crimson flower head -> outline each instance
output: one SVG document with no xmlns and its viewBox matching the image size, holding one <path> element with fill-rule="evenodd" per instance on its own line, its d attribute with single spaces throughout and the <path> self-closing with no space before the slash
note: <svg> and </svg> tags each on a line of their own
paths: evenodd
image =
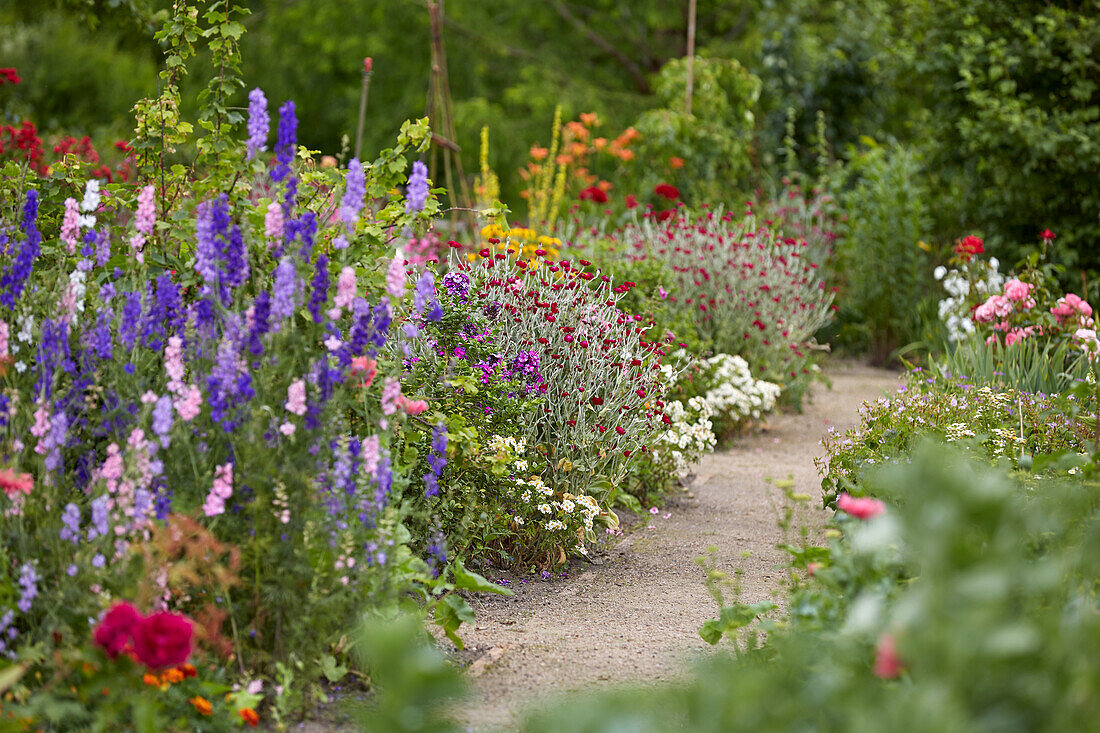
<svg viewBox="0 0 1100 733">
<path fill-rule="evenodd" d="M 142 616 L 132 604 L 121 602 L 115 604 L 104 616 L 93 632 L 94 643 L 104 649 L 110 658 L 116 658 L 130 643 L 134 629 L 142 622 Z"/>
<path fill-rule="evenodd" d="M 836 505 L 838 509 L 858 519 L 865 520 L 881 515 L 885 512 L 885 505 L 882 501 L 869 497 L 852 497 L 846 492 L 841 492 L 837 499 Z"/>
<path fill-rule="evenodd" d="M 168 612 L 158 612 L 142 620 L 136 627 L 133 634 L 134 648 L 138 660 L 152 669 L 181 665 L 186 662 L 192 651 L 193 628 L 191 623 L 184 615 Z"/>
<path fill-rule="evenodd" d="M 1043 230 L 1040 235 L 1040 238 L 1047 242 L 1049 242 L 1055 239 L 1057 235 L 1048 228 Z"/>
<path fill-rule="evenodd" d="M 9 498 L 21 492 L 25 494 L 30 494 L 33 488 L 33 477 L 27 473 L 16 474 L 11 468 L 0 471 L 0 487 Z"/>
<path fill-rule="evenodd" d="M 888 633 L 883 633 L 880 637 L 876 646 L 873 673 L 881 679 L 894 679 L 900 676 L 903 666 L 900 656 L 897 651 L 894 637 Z"/>
<path fill-rule="evenodd" d="M 655 187 L 654 192 L 657 195 L 672 200 L 679 199 L 680 193 L 677 188 L 669 184 L 661 183 Z"/>
<path fill-rule="evenodd" d="M 604 400 L 600 397 L 593 397 L 589 400 L 593 406 L 600 406 L 604 404 Z"/>
<path fill-rule="evenodd" d="M 581 201 L 590 200 L 596 203 L 602 204 L 608 202 L 608 197 L 605 191 L 596 186 L 591 186 L 580 191 L 579 198 Z"/>
<path fill-rule="evenodd" d="M 635 208 L 638 204 L 636 197 L 631 194 L 625 197 L 625 203 L 627 208 L 631 209 Z"/>
<path fill-rule="evenodd" d="M 18 85 L 22 81 L 17 72 L 17 69 L 13 67 L 8 67 L 4 68 L 0 68 L 0 86 L 6 83 L 14 85 Z"/>
<path fill-rule="evenodd" d="M 372 72 L 373 62 L 372 57 L 364 57 L 363 70 L 366 74 Z"/>
<path fill-rule="evenodd" d="M 958 242 L 955 248 L 955 252 L 964 262 L 968 262 L 973 256 L 984 252 L 984 240 L 974 235 L 968 235 Z"/>
</svg>

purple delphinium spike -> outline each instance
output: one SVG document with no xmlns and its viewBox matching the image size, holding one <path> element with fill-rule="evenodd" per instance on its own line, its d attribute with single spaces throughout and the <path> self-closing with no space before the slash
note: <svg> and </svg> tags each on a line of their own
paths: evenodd
<svg viewBox="0 0 1100 733">
<path fill-rule="evenodd" d="M 10 308 L 14 308 L 30 276 L 34 261 L 39 255 L 41 236 L 36 226 L 38 211 L 38 193 L 34 190 L 29 190 L 23 210 L 23 220 L 22 227 L 24 238 L 13 260 L 0 277 L 0 303 Z"/>
<path fill-rule="evenodd" d="M 415 161 L 412 166 L 412 170 L 409 176 L 406 188 L 406 213 L 411 215 L 422 211 L 429 195 L 428 172 L 426 165 L 420 161 Z"/>
<path fill-rule="evenodd" d="M 248 139 L 246 143 L 247 153 L 246 159 L 251 160 L 259 152 L 265 151 L 267 138 L 269 132 L 270 120 L 267 107 L 267 100 L 262 90 L 258 87 L 249 92 L 249 117 L 247 125 Z"/>
<path fill-rule="evenodd" d="M 349 234 L 353 231 L 364 205 L 364 199 L 366 192 L 365 175 L 360 161 L 356 158 L 349 163 L 346 179 L 346 189 L 342 200 L 339 214 L 341 222 L 345 224 Z"/>
<path fill-rule="evenodd" d="M 279 120 L 276 147 L 277 164 L 271 172 L 272 180 L 281 181 L 290 174 L 290 165 L 294 156 L 296 144 L 296 134 L 298 122 L 295 113 L 295 105 L 293 101 L 287 101 L 279 110 Z"/>
<path fill-rule="evenodd" d="M 328 299 L 329 279 L 328 266 L 329 262 L 326 256 L 322 255 L 317 258 L 315 266 L 315 275 L 311 282 L 312 291 L 307 307 L 315 323 L 321 323 L 323 319 L 322 309 Z"/>
</svg>

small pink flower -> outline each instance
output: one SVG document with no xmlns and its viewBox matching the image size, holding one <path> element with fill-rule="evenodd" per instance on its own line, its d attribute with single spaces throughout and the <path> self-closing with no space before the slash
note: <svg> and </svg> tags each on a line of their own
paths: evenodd
<svg viewBox="0 0 1100 733">
<path fill-rule="evenodd" d="M 305 415 L 307 409 L 306 404 L 306 389 L 304 380 L 298 379 L 291 383 L 288 388 L 288 395 L 287 400 L 284 406 L 287 411 L 299 416 Z"/>
<path fill-rule="evenodd" d="M 1004 296 L 1010 300 L 1016 302 L 1022 302 L 1028 300 L 1030 294 L 1034 287 L 1032 284 L 1024 282 L 1014 277 L 1006 282 L 1004 288 Z"/>
<path fill-rule="evenodd" d="M 399 399 L 399 405 L 404 412 L 409 415 L 415 416 L 425 412 L 428 408 L 428 403 L 423 400 L 409 400 L 402 395 Z"/>
<path fill-rule="evenodd" d="M 882 501 L 869 497 L 852 497 L 844 491 L 838 496 L 837 503 L 837 508 L 857 518 L 866 520 L 877 516 L 885 512 L 885 505 Z"/>
<path fill-rule="evenodd" d="M 282 238 L 284 234 L 284 214 L 281 204 L 272 201 L 268 206 L 265 216 L 265 234 L 267 238 L 274 240 L 278 240 Z"/>
<path fill-rule="evenodd" d="M 888 633 L 883 633 L 880 637 L 876 646 L 873 673 L 881 679 L 895 679 L 900 676 L 903 666 L 897 651 L 894 637 Z"/>
<path fill-rule="evenodd" d="M 10 467 L 0 472 L 0 487 L 9 498 L 19 493 L 30 494 L 33 488 L 34 481 L 32 476 L 27 473 L 16 474 Z"/>
<path fill-rule="evenodd" d="M 655 515 L 659 513 L 659 508 L 655 507 L 651 507 L 649 510 L 650 513 Z"/>
</svg>

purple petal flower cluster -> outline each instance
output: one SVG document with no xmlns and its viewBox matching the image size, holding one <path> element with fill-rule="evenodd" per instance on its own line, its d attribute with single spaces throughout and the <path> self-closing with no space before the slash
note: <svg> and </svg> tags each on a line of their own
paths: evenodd
<svg viewBox="0 0 1100 733">
<path fill-rule="evenodd" d="M 346 189 L 341 201 L 339 215 L 341 222 L 345 224 L 349 234 L 353 231 L 363 208 L 366 191 L 365 176 L 362 165 L 357 158 L 353 158 L 349 164 L 346 179 Z"/>
<path fill-rule="evenodd" d="M 76 504 L 71 502 L 66 505 L 61 518 L 63 527 L 60 530 L 60 539 L 70 541 L 74 544 L 78 544 L 80 540 L 81 513 Z"/>
<path fill-rule="evenodd" d="M 278 328 L 282 321 L 293 314 L 296 306 L 296 302 L 301 286 L 293 259 L 289 256 L 284 256 L 277 267 L 274 273 L 272 293 L 271 314 L 275 328 Z"/>
<path fill-rule="evenodd" d="M 430 271 L 425 271 L 417 281 L 414 291 L 414 308 L 417 313 L 422 314 L 429 321 L 440 321 L 443 315 L 443 311 L 436 296 L 434 276 Z"/>
<path fill-rule="evenodd" d="M 262 338 L 270 329 L 271 301 L 269 293 L 263 290 L 256 298 L 253 304 L 252 317 L 248 340 L 250 353 L 254 356 L 260 356 L 263 352 Z"/>
<path fill-rule="evenodd" d="M 32 606 L 33 600 L 38 596 L 37 584 L 40 578 L 32 564 L 28 562 L 23 564 L 20 568 L 20 574 L 18 582 L 21 589 L 20 599 L 16 604 L 19 610 L 25 614 L 29 612 Z"/>
<path fill-rule="evenodd" d="M 66 319 L 57 320 L 45 319 L 42 324 L 38 349 L 38 378 L 35 385 L 35 392 L 49 399 L 53 393 L 55 372 L 60 368 L 69 373 L 76 367 L 72 361 L 69 341 L 70 325 Z"/>
<path fill-rule="evenodd" d="M 415 161 L 412 166 L 412 170 L 409 176 L 406 188 L 406 213 L 412 215 L 423 210 L 429 195 L 428 172 L 426 165 L 420 161 Z"/>
<path fill-rule="evenodd" d="M 24 238 L 13 259 L 0 276 L 0 303 L 13 309 L 21 295 L 32 270 L 34 261 L 39 256 L 41 236 L 36 226 L 38 211 L 38 193 L 30 189 L 24 206 L 22 228 Z"/>
<path fill-rule="evenodd" d="M 246 144 L 247 153 L 246 160 L 252 160 L 257 153 L 265 150 L 267 138 L 269 132 L 270 120 L 267 107 L 267 100 L 262 90 L 258 87 L 249 92 L 249 116 L 247 124 L 248 138 Z"/>
<path fill-rule="evenodd" d="M 225 432 L 230 433 L 237 427 L 239 410 L 255 395 L 251 375 L 242 365 L 239 356 L 240 344 L 243 334 L 239 317 L 230 314 L 226 319 L 225 331 L 217 352 L 213 368 L 206 381 L 208 392 L 207 400 L 211 407 L 211 419 L 222 427 Z"/>
<path fill-rule="evenodd" d="M 433 429 L 431 445 L 431 452 L 427 460 L 430 471 L 423 476 L 426 497 L 432 497 L 439 494 L 438 481 L 447 462 L 446 453 L 448 438 L 445 426 L 441 422 Z"/>
<path fill-rule="evenodd" d="M 315 323 L 321 323 L 324 317 L 322 309 L 328 299 L 329 281 L 329 274 L 328 269 L 329 261 L 326 256 L 322 255 L 317 258 L 315 265 L 315 273 L 311 283 L 311 292 L 307 307 Z"/>
<path fill-rule="evenodd" d="M 470 287 L 470 277 L 461 271 L 453 271 L 446 274 L 442 279 L 442 284 L 445 290 L 452 296 L 464 303 L 467 299 Z"/>
<path fill-rule="evenodd" d="M 295 112 L 295 105 L 293 101 L 287 101 L 279 110 L 279 122 L 277 130 L 277 140 L 275 149 L 277 162 L 271 173 L 271 178 L 276 181 L 281 181 L 290 174 L 290 164 L 294 158 L 296 143 L 296 134 L 298 123 Z"/>
<path fill-rule="evenodd" d="M 436 528 L 432 535 L 430 543 L 428 547 L 428 554 L 427 563 L 432 570 L 434 576 L 438 577 L 440 571 L 440 567 L 446 565 L 448 558 L 448 554 L 446 538 L 440 529 Z"/>
<path fill-rule="evenodd" d="M 172 398 L 168 395 L 163 395 L 158 398 L 152 413 L 152 427 L 153 431 L 160 439 L 160 443 L 162 447 L 168 447 L 170 440 L 169 434 L 172 428 L 174 420 Z"/>
<path fill-rule="evenodd" d="M 106 495 L 98 497 L 91 502 L 91 525 L 88 529 L 88 541 L 93 540 L 101 536 L 106 536 L 110 530 L 109 519 L 109 499 Z"/>
</svg>

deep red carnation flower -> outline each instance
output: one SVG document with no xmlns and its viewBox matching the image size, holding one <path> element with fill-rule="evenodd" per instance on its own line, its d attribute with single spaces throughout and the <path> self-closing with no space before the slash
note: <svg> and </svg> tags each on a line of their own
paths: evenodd
<svg viewBox="0 0 1100 733">
<path fill-rule="evenodd" d="M 604 400 L 600 397 L 593 397 L 589 400 L 593 406 L 600 406 L 604 404 Z"/>
<path fill-rule="evenodd" d="M 657 195 L 672 200 L 679 199 L 680 193 L 677 188 L 669 184 L 661 183 L 655 187 L 654 192 Z"/>
<path fill-rule="evenodd" d="M 625 198 L 625 204 L 628 209 L 634 209 L 638 204 L 636 197 L 633 195 L 627 195 Z"/>
<path fill-rule="evenodd" d="M 671 218 L 675 214 L 674 210 L 668 209 L 670 210 L 664 210 L 657 212 L 657 218 L 659 222 L 664 222 Z"/>
<path fill-rule="evenodd" d="M 4 68 L 0 68 L 0 85 L 7 83 L 14 85 L 18 85 L 22 81 L 17 72 L 17 69 L 12 67 L 8 67 Z"/>
<path fill-rule="evenodd" d="M 158 612 L 147 617 L 138 624 L 133 633 L 134 649 L 139 661 L 154 669 L 179 665 L 186 662 L 192 651 L 193 628 L 191 622 L 182 615 L 169 612 Z"/>
<path fill-rule="evenodd" d="M 582 201 L 590 200 L 600 204 L 608 202 L 608 197 L 605 191 L 595 186 L 591 186 L 581 191 L 578 198 Z"/>
<path fill-rule="evenodd" d="M 104 649 L 110 658 L 115 658 L 129 645 L 134 631 L 143 621 L 141 614 L 132 604 L 121 602 L 115 604 L 104 616 L 93 632 L 94 643 Z"/>
<path fill-rule="evenodd" d="M 1048 228 L 1041 232 L 1040 236 L 1043 240 L 1048 242 L 1054 240 L 1057 235 Z"/>
<path fill-rule="evenodd" d="M 984 241 L 980 238 L 971 234 L 959 241 L 955 249 L 956 254 L 964 261 L 969 261 L 973 256 L 984 252 Z"/>
</svg>

